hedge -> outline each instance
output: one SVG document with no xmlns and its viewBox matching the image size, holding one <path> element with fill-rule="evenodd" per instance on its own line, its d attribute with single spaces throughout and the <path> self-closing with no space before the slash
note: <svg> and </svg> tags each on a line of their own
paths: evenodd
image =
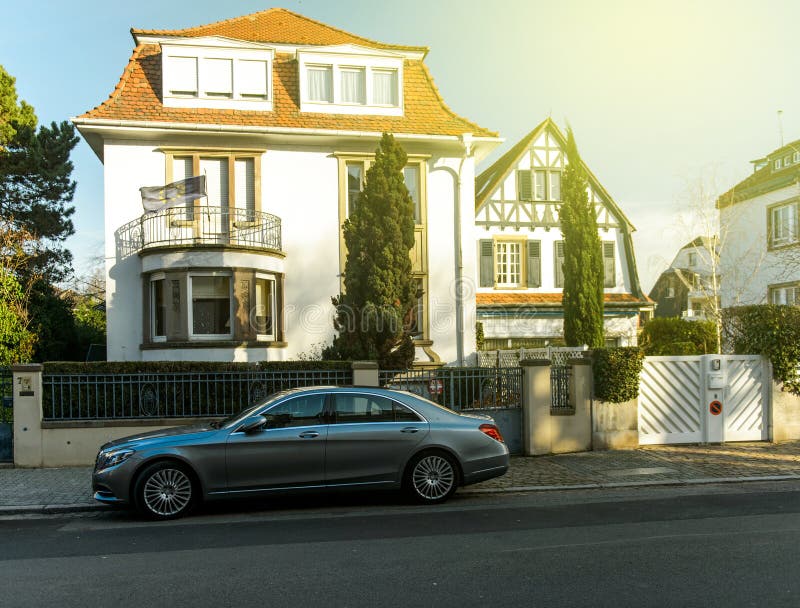
<svg viewBox="0 0 800 608">
<path fill-rule="evenodd" d="M 723 335 L 727 346 L 737 354 L 757 354 L 766 356 L 772 363 L 774 379 L 792 394 L 800 395 L 800 324 L 800 307 L 781 305 L 755 305 L 725 309 L 723 319 Z"/>
<path fill-rule="evenodd" d="M 266 361 L 251 363 L 192 361 L 121 361 L 75 362 L 63 361 L 65 362 L 44 362 L 43 374 L 124 374 L 147 373 L 237 372 L 258 371 L 295 371 L 318 370 L 352 370 L 352 363 L 348 361 Z"/>
<path fill-rule="evenodd" d="M 690 321 L 678 318 L 654 318 L 647 322 L 643 329 L 640 344 L 647 356 L 664 356 L 697 355 L 710 354 L 716 352 L 716 326 L 714 322 L 705 320 L 698 320 Z"/>
<path fill-rule="evenodd" d="M 597 399 L 608 402 L 619 403 L 629 401 L 638 397 L 639 387 L 639 376 L 643 365 L 644 353 L 640 347 L 615 347 L 611 348 L 600 348 L 593 351 L 594 394 Z"/>
</svg>

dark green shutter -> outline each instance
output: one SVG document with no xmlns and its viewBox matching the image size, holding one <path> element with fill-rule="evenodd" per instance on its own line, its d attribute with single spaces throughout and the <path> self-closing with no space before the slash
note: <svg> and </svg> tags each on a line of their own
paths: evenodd
<svg viewBox="0 0 800 608">
<path fill-rule="evenodd" d="M 517 170 L 517 182 L 518 200 L 529 201 L 533 199 L 532 176 L 532 170 Z"/>
<path fill-rule="evenodd" d="M 563 288 L 564 284 L 564 274 L 563 270 L 564 256 L 564 241 L 556 241 L 554 244 L 554 261 L 555 283 L 555 288 Z"/>
<path fill-rule="evenodd" d="M 494 279 L 493 274 L 494 270 L 493 265 L 493 240 L 480 240 L 480 272 L 479 283 L 480 287 L 494 287 Z"/>
<path fill-rule="evenodd" d="M 540 241 L 527 241 L 527 287 L 541 287 L 541 252 Z"/>
<path fill-rule="evenodd" d="M 614 242 L 603 242 L 604 281 L 604 287 L 610 288 L 616 286 L 615 262 L 614 251 Z"/>
</svg>

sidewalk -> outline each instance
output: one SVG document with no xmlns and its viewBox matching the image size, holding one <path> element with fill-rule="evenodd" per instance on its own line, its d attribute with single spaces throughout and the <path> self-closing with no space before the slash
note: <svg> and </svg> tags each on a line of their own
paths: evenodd
<svg viewBox="0 0 800 608">
<path fill-rule="evenodd" d="M 779 444 L 763 443 L 741 443 L 721 445 L 698 445 L 642 447 L 634 450 L 604 451 L 537 457 L 513 457 L 510 470 L 505 476 L 462 489 L 461 493 L 483 493 L 658 485 L 692 484 L 766 480 L 800 479 L 800 441 Z M 56 469 L 28 469 L 0 468 L 0 515 L 27 513 L 57 513 L 94 510 L 107 508 L 91 498 L 91 467 Z"/>
</svg>

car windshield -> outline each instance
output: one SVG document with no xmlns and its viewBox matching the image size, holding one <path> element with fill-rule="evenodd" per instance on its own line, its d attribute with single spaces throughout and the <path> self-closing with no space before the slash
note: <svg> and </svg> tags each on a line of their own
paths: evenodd
<svg viewBox="0 0 800 608">
<path fill-rule="evenodd" d="M 221 428 L 238 423 L 259 410 L 280 398 L 292 392 L 291 390 L 284 390 L 272 394 L 260 401 L 254 405 L 226 418 L 212 423 L 212 428 Z"/>
</svg>

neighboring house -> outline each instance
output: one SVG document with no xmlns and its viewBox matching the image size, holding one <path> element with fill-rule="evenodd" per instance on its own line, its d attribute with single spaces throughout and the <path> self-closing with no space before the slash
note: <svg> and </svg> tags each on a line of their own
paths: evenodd
<svg viewBox="0 0 800 608">
<path fill-rule="evenodd" d="M 476 178 L 475 219 L 478 263 L 477 320 L 483 324 L 486 348 L 534 347 L 563 342 L 563 309 L 562 305 L 564 244 L 558 217 L 561 197 L 561 176 L 566 162 L 564 134 L 549 117 Z M 637 273 L 631 236 L 633 227 L 609 194 L 587 167 L 590 199 L 596 207 L 599 235 L 602 241 L 605 278 L 604 324 L 607 343 L 611 345 L 636 345 L 639 322 L 652 313 L 653 305 L 642 292 Z"/>
<path fill-rule="evenodd" d="M 475 274 L 475 254 L 469 243 L 462 247 L 462 234 L 471 235 L 474 198 L 474 165 L 501 141 L 496 134 L 454 114 L 443 102 L 424 63 L 428 48 L 374 42 L 282 9 L 272 9 L 211 24 L 179 30 L 131 30 L 136 48 L 108 100 L 72 120 L 104 165 L 108 336 L 109 360 L 284 360 L 312 352 L 333 339 L 331 296 L 339 294 L 346 253 L 340 228 L 359 193 L 382 132 L 391 132 L 409 154 L 404 176 L 415 204 L 416 244 L 412 252 L 414 274 L 424 292 L 417 315 L 417 362 L 462 362 L 474 349 L 474 302 L 452 287 Z M 197 175 L 206 175 L 207 196 L 184 206 L 143 215 L 139 187 L 160 185 Z"/>
<path fill-rule="evenodd" d="M 662 272 L 648 296 L 656 303 L 655 317 L 679 317 L 690 320 L 715 318 L 714 312 L 719 310 L 719 287 L 721 283 L 719 271 L 719 240 L 715 237 L 697 237 L 679 250 L 668 269 Z"/>
<path fill-rule="evenodd" d="M 716 200 L 720 215 L 720 225 L 725 234 L 725 244 L 720 255 L 721 274 L 725 277 L 721 287 L 722 307 L 760 303 L 783 304 L 800 304 L 800 228 L 798 221 L 800 202 L 800 139 L 781 147 L 754 161 L 754 172 Z"/>
</svg>

